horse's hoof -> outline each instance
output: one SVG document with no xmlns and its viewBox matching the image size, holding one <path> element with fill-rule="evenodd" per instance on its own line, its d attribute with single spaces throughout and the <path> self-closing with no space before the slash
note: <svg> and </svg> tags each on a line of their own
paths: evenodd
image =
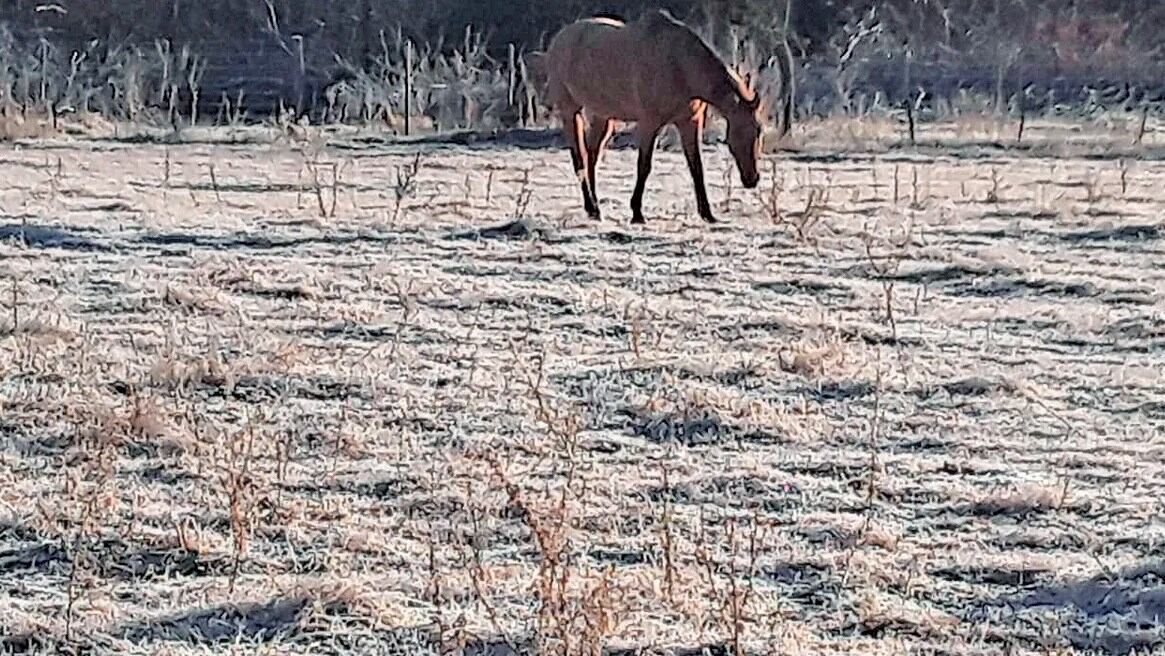
<svg viewBox="0 0 1165 656">
<path fill-rule="evenodd" d="M 597 221 L 601 221 L 602 217 L 601 212 L 597 210 L 587 212 L 588 218 Z"/>
<path fill-rule="evenodd" d="M 633 216 L 630 222 L 633 225 L 643 225 L 646 223 L 645 218 L 641 215 Z"/>
<path fill-rule="evenodd" d="M 710 224 L 714 224 L 719 222 L 717 218 L 710 214 L 708 214 L 701 217 L 705 222 Z"/>
</svg>

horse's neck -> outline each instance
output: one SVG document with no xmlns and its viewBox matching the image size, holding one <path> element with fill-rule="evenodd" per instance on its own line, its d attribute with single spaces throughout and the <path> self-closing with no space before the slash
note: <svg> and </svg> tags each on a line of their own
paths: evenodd
<svg viewBox="0 0 1165 656">
<path fill-rule="evenodd" d="M 741 82 L 719 59 L 713 56 L 712 60 L 705 65 L 706 71 L 704 75 L 706 88 L 704 92 L 707 102 L 722 113 L 726 113 L 738 106 L 743 97 L 741 93 Z"/>
<path fill-rule="evenodd" d="M 723 113 L 734 109 L 743 98 L 742 93 L 742 82 L 700 37 L 689 30 L 691 39 L 698 53 L 695 58 L 698 73 L 699 95 L 715 108 Z"/>
</svg>

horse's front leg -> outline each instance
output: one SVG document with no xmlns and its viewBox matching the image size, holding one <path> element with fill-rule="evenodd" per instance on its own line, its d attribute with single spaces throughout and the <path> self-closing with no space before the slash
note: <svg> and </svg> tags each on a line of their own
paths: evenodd
<svg viewBox="0 0 1165 656">
<path fill-rule="evenodd" d="M 642 211 L 642 202 L 647 178 L 651 174 L 653 156 L 660 125 L 656 123 L 640 122 L 636 128 L 636 138 L 638 146 L 637 177 L 631 200 L 632 217 L 631 224 L 644 224 L 645 220 Z"/>
<path fill-rule="evenodd" d="M 580 109 L 572 112 L 562 112 L 561 117 L 563 124 L 564 136 L 570 151 L 574 168 L 579 181 L 584 203 L 584 209 L 591 218 L 598 218 L 599 210 L 594 200 L 594 194 L 590 187 L 588 177 L 588 157 L 585 142 L 585 122 Z"/>
<path fill-rule="evenodd" d="M 700 217 L 709 223 L 715 223 L 716 219 L 713 214 L 707 196 L 700 150 L 700 144 L 702 139 L 704 120 L 704 113 L 700 112 L 694 116 L 676 123 L 681 139 L 683 149 L 695 189 L 698 210 Z"/>
</svg>

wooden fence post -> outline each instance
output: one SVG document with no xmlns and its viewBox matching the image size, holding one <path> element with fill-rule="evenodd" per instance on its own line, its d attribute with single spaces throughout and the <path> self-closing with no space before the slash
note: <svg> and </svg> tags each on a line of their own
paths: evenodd
<svg viewBox="0 0 1165 656">
<path fill-rule="evenodd" d="M 519 111 L 522 127 L 526 128 L 537 121 L 535 106 L 535 92 L 531 82 L 525 56 L 518 58 L 516 62 L 517 70 L 517 75 L 521 85 L 522 91 L 521 105 Z"/>
<path fill-rule="evenodd" d="M 314 99 L 307 99 L 307 87 L 306 80 L 307 76 L 306 67 L 306 57 L 304 39 L 303 35 L 297 34 L 292 36 L 293 41 L 296 43 L 298 63 L 296 87 L 297 105 L 297 114 L 296 119 L 298 119 L 304 114 L 310 111 L 309 103 L 314 104 Z"/>
<path fill-rule="evenodd" d="M 514 43 L 508 44 L 508 109 L 512 110 L 516 99 L 517 72 L 516 67 L 516 53 Z"/>
<path fill-rule="evenodd" d="M 914 104 L 908 96 L 905 102 L 905 107 L 907 120 L 908 134 L 909 141 L 912 146 L 916 144 L 915 120 L 914 111 Z"/>
<path fill-rule="evenodd" d="M 1026 90 L 1018 95 L 1018 99 L 1020 115 L 1016 141 L 1016 145 L 1021 146 L 1026 123 L 1027 103 L 1026 97 L 1028 92 Z"/>
<path fill-rule="evenodd" d="M 406 137 L 411 135 L 411 117 L 412 109 L 411 105 L 412 85 L 412 43 L 410 39 L 405 45 L 404 97 L 404 129 Z"/>
</svg>

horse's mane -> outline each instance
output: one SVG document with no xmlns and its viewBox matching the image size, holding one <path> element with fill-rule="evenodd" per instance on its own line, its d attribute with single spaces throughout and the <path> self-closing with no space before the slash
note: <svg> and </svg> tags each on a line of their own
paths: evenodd
<svg viewBox="0 0 1165 656">
<path fill-rule="evenodd" d="M 756 91 L 748 86 L 742 77 L 730 66 L 725 65 L 725 68 L 731 81 L 735 91 L 743 101 L 750 102 L 756 98 Z"/>
<path fill-rule="evenodd" d="M 677 18 L 665 9 L 658 9 L 648 15 L 648 20 L 660 21 L 656 24 L 666 24 L 674 28 L 682 29 L 690 40 L 693 46 L 697 48 L 712 62 L 726 71 L 728 80 L 728 91 L 747 102 L 754 101 L 756 93 L 731 66 L 725 64 L 723 58 L 690 26 Z"/>
</svg>

